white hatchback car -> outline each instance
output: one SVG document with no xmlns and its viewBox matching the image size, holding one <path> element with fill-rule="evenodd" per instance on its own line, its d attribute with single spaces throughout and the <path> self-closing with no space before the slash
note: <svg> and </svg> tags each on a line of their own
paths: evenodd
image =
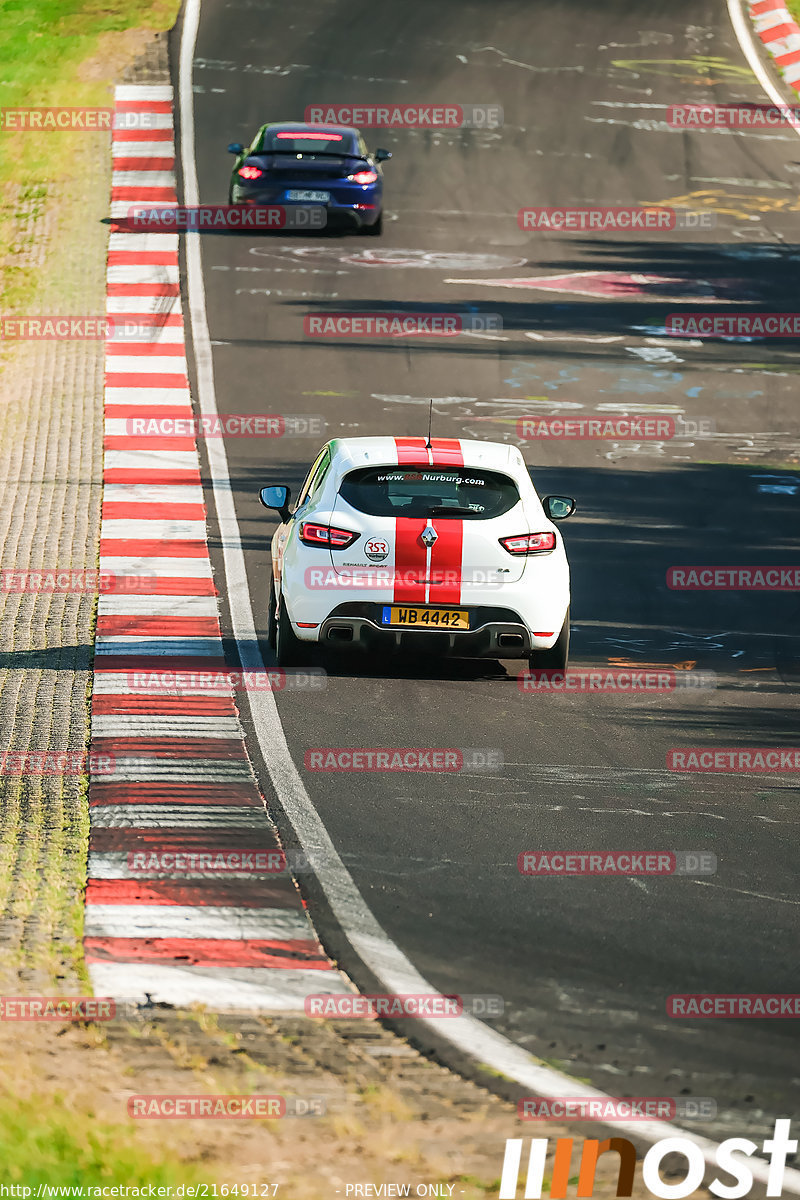
<svg viewBox="0 0 800 1200">
<path fill-rule="evenodd" d="M 261 503 L 279 513 L 282 521 L 272 540 L 272 570 L 268 638 L 282 666 L 298 665 L 308 647 L 414 648 L 465 657 L 527 658 L 531 668 L 565 669 L 568 657 L 570 588 L 569 569 L 563 542 L 554 522 L 572 515 L 576 501 L 562 496 L 538 497 L 519 449 L 509 445 L 475 440 L 379 436 L 335 439 L 324 446 L 312 465 L 291 513 L 289 487 L 274 484 L 260 489 Z"/>
</svg>

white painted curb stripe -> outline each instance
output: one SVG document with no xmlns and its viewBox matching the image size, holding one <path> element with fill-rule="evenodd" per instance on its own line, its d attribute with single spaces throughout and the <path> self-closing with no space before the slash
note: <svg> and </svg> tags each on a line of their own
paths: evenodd
<svg viewBox="0 0 800 1200">
<path fill-rule="evenodd" d="M 86 908 L 85 935 L 99 937 L 192 938 L 233 939 L 237 938 L 279 940 L 299 939 L 312 941 L 309 923 L 303 914 L 288 912 L 281 909 L 222 908 L 209 906 L 91 904 Z"/>
<path fill-rule="evenodd" d="M 184 1007 L 195 1003 L 207 1005 L 212 1011 L 303 1011 L 305 996 L 315 993 L 352 993 L 352 989 L 338 973 L 332 970 L 248 968 L 193 968 L 162 967 L 156 964 L 122 964 L 94 963 L 91 968 L 96 995 L 117 997 L 120 1002 L 145 1004 L 147 992 L 158 1002 Z"/>
<path fill-rule="evenodd" d="M 786 7 L 781 7 L 759 15 L 752 15 L 752 5 L 750 5 L 751 20 L 758 34 L 767 33 L 770 29 L 787 25 L 791 26 L 791 32 L 779 38 L 766 43 L 766 50 L 775 58 L 793 50 L 800 46 L 800 28 Z M 728 6 L 740 44 L 759 82 L 776 105 L 783 107 L 786 102 L 774 88 L 771 81 L 761 65 L 757 50 L 750 39 L 745 40 L 742 27 L 747 28 L 746 22 L 740 6 L 742 0 L 728 0 Z M 777 68 L 781 73 L 786 83 L 800 92 L 800 73 L 794 63 L 787 68 L 777 64 Z M 758 63 L 759 71 L 755 68 L 754 61 Z M 734 8 L 738 16 L 734 20 Z"/>
</svg>

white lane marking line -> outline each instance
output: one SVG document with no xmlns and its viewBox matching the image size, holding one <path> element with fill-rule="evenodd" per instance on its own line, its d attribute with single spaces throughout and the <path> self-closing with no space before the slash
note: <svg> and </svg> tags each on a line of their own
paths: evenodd
<svg viewBox="0 0 800 1200">
<path fill-rule="evenodd" d="M 264 811 L 262 807 L 235 807 L 224 805 L 189 805 L 171 806 L 158 804 L 148 805 L 93 805 L 90 809 L 92 827 L 137 830 L 164 830 L 176 828 L 200 828 L 208 830 L 233 828 L 242 829 L 252 828 L 264 831 Z"/>
<path fill-rule="evenodd" d="M 213 968 L 202 966 L 183 968 L 155 963 L 90 963 L 89 970 L 95 995 L 111 995 L 121 1002 L 145 1004 L 148 993 L 154 1003 L 166 1003 L 182 1009 L 193 1003 L 204 1004 L 214 1011 L 304 1011 L 305 996 L 315 993 L 351 994 L 353 990 L 335 970 L 318 970 L 287 967 L 252 968 L 238 967 Z"/>
<path fill-rule="evenodd" d="M 782 108 L 786 106 L 787 102 L 770 78 L 768 73 L 761 61 L 750 22 L 745 16 L 742 7 L 741 0 L 727 0 L 728 11 L 734 31 L 743 53 L 750 67 L 762 88 L 775 105 Z M 800 136 L 800 122 L 792 115 L 786 125 Z"/>
<path fill-rule="evenodd" d="M 706 881 L 694 879 L 690 881 L 698 886 L 711 887 L 718 891 L 731 892 L 749 897 L 761 899 L 776 903 L 788 904 L 794 906 L 800 905 L 800 900 L 791 898 L 764 894 L 744 889 L 734 888 L 712 883 L 711 881 Z"/>
<path fill-rule="evenodd" d="M 302 912 L 279 909 L 176 905 L 98 904 L 86 902 L 84 936 L 101 937 L 189 938 L 290 940 L 299 939 L 315 944 L 308 920 Z"/>
<path fill-rule="evenodd" d="M 383 930 L 363 900 L 308 795 L 290 754 L 273 695 L 266 693 L 250 693 L 250 707 L 258 741 L 273 784 L 331 907 L 332 912 L 356 953 L 388 990 L 399 994 L 436 992 Z M 478 1062 L 486 1064 L 543 1097 L 569 1096 L 608 1099 L 607 1095 L 535 1063 L 523 1049 L 471 1016 L 452 1022 L 445 1018 L 424 1021 L 441 1037 Z M 243 549 L 233 499 L 224 441 L 208 442 L 208 460 L 220 530 L 231 619 L 243 668 L 264 670 L 249 593 Z M 198 386 L 198 402 L 202 414 L 218 417 L 213 374 L 213 361 L 207 319 L 199 235 L 186 234 L 187 285 Z M 198 204 L 199 192 L 194 152 L 195 134 L 192 83 L 192 64 L 200 18 L 200 0 L 186 0 L 180 50 L 179 87 L 181 122 L 181 157 L 186 205 Z M 716 1169 L 718 1144 L 666 1122 L 618 1122 L 613 1126 L 652 1141 L 680 1135 L 701 1147 L 705 1160 Z M 800 1192 L 800 1171 L 785 1170 L 785 1187 Z M 756 1179 L 767 1181 L 769 1164 L 753 1161 L 750 1165 Z"/>
</svg>

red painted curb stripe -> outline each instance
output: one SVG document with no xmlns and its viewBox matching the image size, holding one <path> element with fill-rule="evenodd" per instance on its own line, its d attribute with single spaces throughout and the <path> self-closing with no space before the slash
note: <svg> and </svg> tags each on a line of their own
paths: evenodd
<svg viewBox="0 0 800 1200">
<path fill-rule="evenodd" d="M 180 966 L 235 967 L 263 967 L 330 971 L 333 965 L 315 948 L 315 943 L 305 940 L 274 941 L 270 940 L 177 939 L 113 938 L 85 937 L 84 942 L 86 963 L 115 961 L 120 962 L 157 962 L 164 966 L 171 961 Z"/>
<path fill-rule="evenodd" d="M 114 468 L 106 467 L 104 473 L 104 483 L 151 484 L 155 485 L 172 484 L 201 484 L 201 478 L 199 468 L 174 469 Z"/>
<path fill-rule="evenodd" d="M 153 805 L 155 817 L 159 805 L 213 805 L 252 808 L 254 812 L 264 811 L 264 803 L 254 783 L 232 783 L 225 786 L 224 790 L 219 787 L 209 789 L 209 785 L 194 783 L 131 781 L 124 782 L 111 781 L 99 776 L 92 783 L 89 802 L 90 808 L 123 803 L 142 805 Z M 188 837 L 192 835 L 206 836 L 206 831 L 199 829 L 181 830 Z M 128 836 L 133 832 L 129 830 L 119 830 L 120 836 Z M 95 829 L 91 837 L 102 832 Z M 160 833 L 167 833 L 169 829 L 161 829 Z"/>
<path fill-rule="evenodd" d="M 144 313 L 126 312 L 120 313 L 108 314 L 109 320 L 119 323 L 129 322 L 141 326 L 151 327 L 157 329 L 165 327 L 182 328 L 183 318 L 181 313 Z M 112 341 L 106 342 L 106 346 L 116 345 L 120 343 Z M 181 345 L 185 353 L 185 348 L 182 340 Z M 121 287 L 129 285 L 112 285 L 117 287 Z"/>
<path fill-rule="evenodd" d="M 146 296 L 180 296 L 180 287 L 179 283 L 164 282 L 142 283 L 129 283 L 109 282 L 107 286 L 107 295 L 112 297 L 117 296 L 137 297 Z M 117 315 L 118 319 L 122 319 L 128 321 L 133 319 L 132 314 L 126 313 Z"/>
<path fill-rule="evenodd" d="M 112 135 L 112 150 L 116 143 L 133 142 L 154 142 L 158 141 L 173 142 L 174 132 L 170 127 L 165 129 L 142 130 L 136 129 L 131 130 L 115 129 Z"/>
<path fill-rule="evenodd" d="M 207 547 L 205 541 L 185 539 L 166 540 L 126 539 L 101 538 L 99 555 L 104 556 L 141 558 L 148 557 L 176 557 L 207 558 Z"/>
<path fill-rule="evenodd" d="M 237 711 L 232 697 L 226 694 L 216 695 L 149 695 L 128 692 L 116 694 L 95 692 L 92 698 L 92 715 L 167 715 L 176 714 L 188 716 L 221 716 L 234 715 Z"/>
<path fill-rule="evenodd" d="M 140 357 L 169 355 L 179 357 L 184 357 L 186 352 L 183 343 L 177 343 L 163 342 L 159 340 L 149 341 L 121 340 L 106 343 L 105 350 L 106 356 L 135 356 Z M 106 406 L 106 416 L 109 412 L 109 406 Z"/>
<path fill-rule="evenodd" d="M 188 389 L 188 379 L 186 373 L 138 372 L 125 372 L 107 371 L 105 377 L 106 386 L 110 388 L 129 388 L 134 387 L 179 389 L 184 390 Z"/>
<path fill-rule="evenodd" d="M 142 675 L 146 678 L 140 681 L 140 687 L 147 679 L 162 680 L 173 672 L 206 674 L 210 672 L 233 671 L 238 669 L 227 662 L 222 656 L 168 655 L 161 656 L 141 655 L 133 648 L 130 654 L 101 655 L 96 657 L 94 667 L 96 672 L 105 670 L 117 673 L 128 671 Z"/>
<path fill-rule="evenodd" d="M 174 186 L 162 187 L 155 186 L 151 187 L 137 185 L 135 186 L 112 186 L 111 193 L 112 202 L 121 202 L 126 201 L 144 207 L 161 203 L 175 204 L 177 199 L 176 192 Z"/>
<path fill-rule="evenodd" d="M 766 44 L 778 41 L 794 33 L 798 33 L 798 27 L 792 22 L 773 27 L 758 34 L 761 40 Z"/>
<path fill-rule="evenodd" d="M 252 873 L 251 878 L 233 879 L 218 876 L 201 881 L 181 879 L 148 879 L 145 874 L 139 879 L 115 879 L 89 880 L 86 892 L 86 904 L 123 905 L 202 906 L 296 910 L 296 899 L 286 889 L 285 876 L 276 875 L 273 883 L 261 873 Z M 257 852 L 277 852 L 278 846 L 252 846 L 252 830 L 247 843 L 231 844 L 227 848 Z M 156 853 L 184 853 L 187 849 L 178 841 L 154 848 Z M 227 849 L 212 836 L 207 842 L 208 851 L 214 852 Z M 310 948 L 317 949 L 316 943 L 309 937 Z"/>
<path fill-rule="evenodd" d="M 102 514 L 107 519 L 149 519 L 204 520 L 206 513 L 204 503 L 160 503 L 145 501 L 103 501 Z"/>
<path fill-rule="evenodd" d="M 208 760 L 246 761 L 243 737 L 198 738 L 169 736 L 161 737 L 133 736 L 129 737 L 111 736 L 97 736 L 92 738 L 91 745 L 93 753 L 118 757 L 146 757 L 182 760 L 199 763 Z M 210 789 L 220 790 L 223 785 L 212 783 L 203 785 Z"/>
<path fill-rule="evenodd" d="M 153 250 L 129 251 L 116 250 L 108 252 L 107 261 L 107 266 L 132 265 L 156 265 L 177 266 L 179 259 L 177 251 L 157 251 Z"/>
<path fill-rule="evenodd" d="M 136 585 L 130 589 L 139 595 L 164 596 L 174 596 L 219 595 L 211 578 L 176 577 L 138 576 Z"/>
<path fill-rule="evenodd" d="M 785 0 L 758 0 L 750 5 L 750 12 L 753 17 L 759 16 L 769 12 L 785 9 Z"/>
<path fill-rule="evenodd" d="M 194 414 L 190 403 L 153 407 L 137 404 L 108 404 L 105 409 L 105 419 L 126 419 L 153 420 L 170 419 L 185 420 Z"/>
<path fill-rule="evenodd" d="M 183 436 L 170 437 L 150 435 L 116 434 L 106 434 L 102 443 L 105 450 L 158 450 L 191 451 L 196 448 L 195 438 Z"/>
<path fill-rule="evenodd" d="M 168 100 L 164 100 L 158 101 L 146 99 L 140 100 L 117 100 L 115 106 L 116 112 L 144 112 L 164 114 L 172 114 L 172 102 Z"/>
<path fill-rule="evenodd" d="M 792 65 L 795 63 L 800 62 L 800 49 L 785 54 L 775 56 L 775 62 L 780 67 L 784 67 Z M 797 30 L 800 34 L 800 29 Z"/>
<path fill-rule="evenodd" d="M 199 617 L 125 614 L 98 615 L 97 624 L 97 635 L 102 636 L 155 636 L 208 637 L 221 636 L 220 624 L 217 618 L 208 616 Z"/>
<path fill-rule="evenodd" d="M 117 155 L 112 157 L 112 167 L 114 171 L 150 171 L 169 171 L 175 169 L 175 157 L 125 157 Z"/>
</svg>

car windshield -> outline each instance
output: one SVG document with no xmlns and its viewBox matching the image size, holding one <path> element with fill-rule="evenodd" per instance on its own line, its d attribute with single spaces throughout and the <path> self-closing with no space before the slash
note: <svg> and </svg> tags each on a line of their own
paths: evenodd
<svg viewBox="0 0 800 1200">
<path fill-rule="evenodd" d="M 303 131 L 269 130 L 264 131 L 260 153 L 269 153 L 315 155 L 356 156 L 356 149 L 352 134 L 313 132 L 304 135 Z"/>
<path fill-rule="evenodd" d="M 508 512 L 519 500 L 519 493 L 514 480 L 496 472 L 458 467 L 432 468 L 418 467 L 384 467 L 361 468 L 345 476 L 340 486 L 340 494 L 346 502 L 359 511 L 373 516 L 395 516 L 417 518 L 454 516 L 463 519 L 490 519 Z"/>
</svg>

